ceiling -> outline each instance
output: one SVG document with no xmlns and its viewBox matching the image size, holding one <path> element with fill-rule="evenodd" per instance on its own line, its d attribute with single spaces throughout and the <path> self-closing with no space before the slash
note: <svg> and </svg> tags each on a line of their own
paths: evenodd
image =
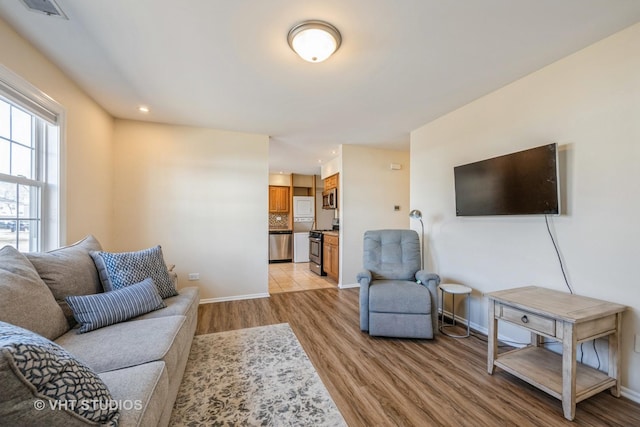
<svg viewBox="0 0 640 427">
<path fill-rule="evenodd" d="M 270 135 L 270 170 L 308 174 L 319 173 L 321 163 L 334 158 L 341 143 L 393 149 L 409 149 L 409 132 L 442 115 L 618 31 L 640 21 L 640 0 L 279 0 L 111 0 L 105 1 L 55 0 L 69 19 L 65 20 L 31 12 L 19 1 L 0 1 L 0 16 L 60 67 L 114 117 Z M 305 19 L 324 19 L 339 28 L 344 41 L 334 56 L 319 64 L 307 63 L 295 55 L 288 46 L 286 36 L 292 26 Z M 146 116 L 136 109 L 142 104 L 150 106 Z"/>
</svg>

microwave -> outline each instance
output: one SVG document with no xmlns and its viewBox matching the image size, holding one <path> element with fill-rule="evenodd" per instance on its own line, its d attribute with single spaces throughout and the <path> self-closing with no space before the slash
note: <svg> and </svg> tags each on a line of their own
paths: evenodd
<svg viewBox="0 0 640 427">
<path fill-rule="evenodd" d="M 322 208 L 325 209 L 337 209 L 337 188 L 332 189 L 328 190 L 322 192 L 323 199 L 323 203 Z"/>
</svg>

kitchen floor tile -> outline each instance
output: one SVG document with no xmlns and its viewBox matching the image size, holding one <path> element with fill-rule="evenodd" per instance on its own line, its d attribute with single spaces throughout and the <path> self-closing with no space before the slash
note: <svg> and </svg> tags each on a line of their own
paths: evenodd
<svg viewBox="0 0 640 427">
<path fill-rule="evenodd" d="M 269 265 L 269 293 L 276 293 L 309 290 L 327 288 L 336 288 L 337 284 L 324 276 L 319 276 L 309 270 L 309 263 L 274 263 Z"/>
</svg>

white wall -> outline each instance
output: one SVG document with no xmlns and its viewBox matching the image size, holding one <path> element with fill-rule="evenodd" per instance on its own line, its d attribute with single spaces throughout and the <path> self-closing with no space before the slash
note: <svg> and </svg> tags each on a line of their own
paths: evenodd
<svg viewBox="0 0 640 427">
<path fill-rule="evenodd" d="M 66 202 L 63 206 L 66 213 L 66 228 L 62 230 L 62 243 L 73 243 L 88 234 L 94 234 L 103 245 L 111 244 L 112 171 L 112 149 L 113 119 L 56 66 L 4 22 L 0 19 L 1 60 L 2 64 L 62 105 L 66 111 L 66 131 L 65 135 L 66 161 L 64 172 L 66 176 Z"/>
<path fill-rule="evenodd" d="M 341 286 L 349 286 L 357 284 L 356 275 L 362 270 L 363 250 L 363 236 L 365 231 L 375 229 L 409 229 L 409 213 L 411 209 L 409 205 L 409 152 L 403 151 L 385 150 L 353 145 L 341 145 L 341 163 L 339 181 L 340 251 L 341 262 L 339 282 Z M 402 164 L 402 170 L 390 170 L 390 163 Z M 395 204 L 401 207 L 399 211 L 394 211 Z"/>
<path fill-rule="evenodd" d="M 181 287 L 199 285 L 202 300 L 219 300 L 268 295 L 268 136 L 190 127 L 165 125 L 125 120 L 115 120 L 115 134 L 114 225 L 116 246 L 110 249 L 118 251 L 130 251 L 161 244 L 166 262 L 175 264 Z M 187 282 L 188 273 L 200 273 L 200 282 Z"/>
<path fill-rule="evenodd" d="M 536 285 L 566 291 L 559 265 L 542 216 L 456 218 L 455 213 L 453 174 L 454 166 L 553 142 L 560 144 L 565 214 L 551 219 L 574 293 L 629 305 L 623 320 L 621 381 L 627 395 L 640 396 L 640 354 L 633 352 L 634 334 L 640 332 L 640 293 L 637 281 L 638 245 L 640 241 L 638 182 L 640 178 L 640 23 L 503 88 L 418 129 L 411 134 L 411 204 L 424 212 L 430 232 L 430 263 L 444 280 L 466 284 L 474 288 L 471 313 L 462 314 L 481 327 L 487 326 L 487 304 L 481 293 L 525 285 Z M 585 362 L 596 365 L 595 353 L 586 345 Z M 508 332 L 520 341 L 528 338 L 514 328 Z M 599 358 L 607 359 L 603 344 L 599 342 Z"/>
</svg>

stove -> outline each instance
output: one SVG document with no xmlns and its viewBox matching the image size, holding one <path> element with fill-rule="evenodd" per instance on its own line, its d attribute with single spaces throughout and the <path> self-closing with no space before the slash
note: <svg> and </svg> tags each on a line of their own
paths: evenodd
<svg viewBox="0 0 640 427">
<path fill-rule="evenodd" d="M 334 230 L 311 230 L 309 233 L 309 270 L 321 276 L 326 276 L 323 267 L 323 232 L 328 231 L 336 231 Z"/>
</svg>

